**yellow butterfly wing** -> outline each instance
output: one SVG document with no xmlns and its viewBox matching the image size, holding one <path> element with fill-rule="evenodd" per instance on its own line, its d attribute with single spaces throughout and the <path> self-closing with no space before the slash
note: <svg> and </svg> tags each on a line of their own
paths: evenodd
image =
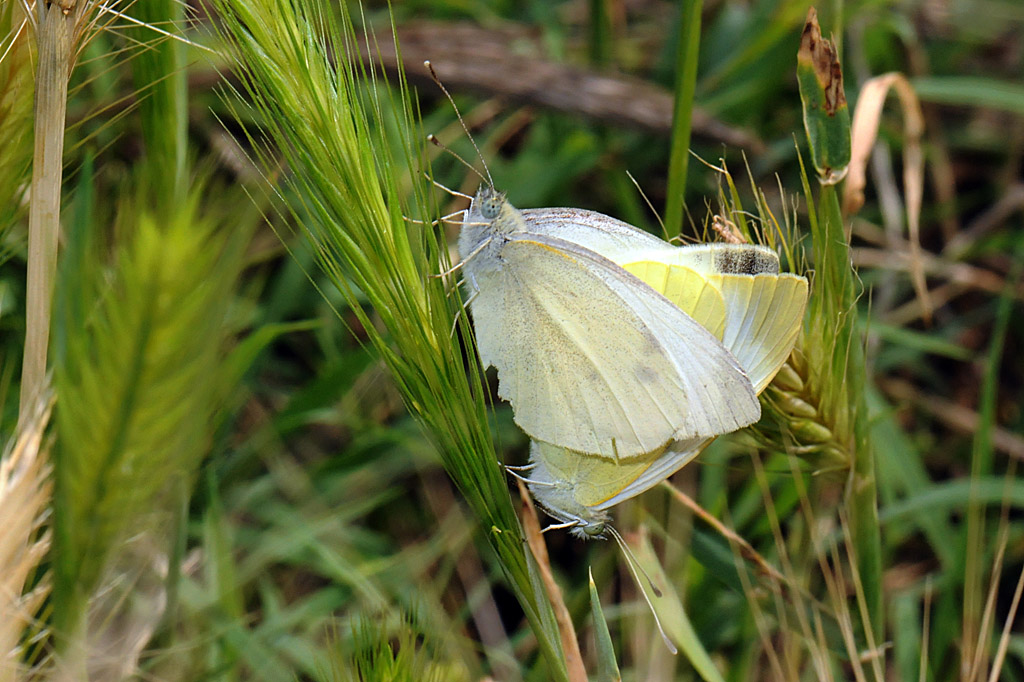
<svg viewBox="0 0 1024 682">
<path fill-rule="evenodd" d="M 725 327 L 722 339 L 724 345 L 732 352 L 746 372 L 758 395 L 765 389 L 790 355 L 801 327 L 808 296 L 808 283 L 805 277 L 785 273 L 749 275 L 723 274 L 709 276 L 709 281 L 722 293 L 726 314 Z"/>
<path fill-rule="evenodd" d="M 725 330 L 726 310 L 724 298 L 716 283 L 691 268 L 650 260 L 623 264 L 624 269 L 633 274 L 667 298 L 714 335 L 717 339 L 722 339 Z"/>
<path fill-rule="evenodd" d="M 807 278 L 787 273 L 780 273 L 777 254 L 761 246 L 713 244 L 679 248 L 675 254 L 659 252 L 644 255 L 646 259 L 622 264 L 623 268 L 635 275 L 678 306 L 715 335 L 736 358 L 759 394 L 766 388 L 789 356 L 799 332 L 808 296 Z"/>
</svg>

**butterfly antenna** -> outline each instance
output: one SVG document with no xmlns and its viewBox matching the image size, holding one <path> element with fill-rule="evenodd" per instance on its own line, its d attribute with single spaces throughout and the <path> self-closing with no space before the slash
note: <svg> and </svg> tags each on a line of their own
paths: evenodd
<svg viewBox="0 0 1024 682">
<path fill-rule="evenodd" d="M 486 173 L 486 178 L 473 168 L 474 172 L 481 176 L 492 190 L 494 189 L 494 183 L 485 159 L 470 132 L 453 98 L 436 73 L 430 61 L 426 60 L 423 64 L 428 70 L 432 79 L 450 102 L 464 131 L 475 150 L 481 162 Z M 463 164 L 467 163 L 463 160 Z"/>
<path fill-rule="evenodd" d="M 481 180 L 493 189 L 493 185 L 487 177 L 480 173 L 480 171 L 470 164 L 462 157 L 457 153 L 439 141 L 432 133 L 427 136 L 428 141 L 445 151 L 456 159 L 472 172 L 482 179 Z M 458 194 L 462 197 L 467 195 Z"/>
<path fill-rule="evenodd" d="M 635 556 L 619 533 L 609 524 L 606 528 L 616 541 L 629 560 L 629 563 L 635 564 L 644 577 L 657 598 L 662 597 L 662 593 L 644 569 Z"/>
<path fill-rule="evenodd" d="M 622 537 L 612 526 L 608 525 L 606 529 L 616 541 L 624 555 L 633 577 L 651 612 L 663 640 L 670 652 L 674 655 L 678 654 L 678 649 L 670 639 L 665 630 L 650 598 L 642 585 L 641 574 L 646 580 L 656 597 L 660 598 L 662 594 L 639 562 Z"/>
</svg>

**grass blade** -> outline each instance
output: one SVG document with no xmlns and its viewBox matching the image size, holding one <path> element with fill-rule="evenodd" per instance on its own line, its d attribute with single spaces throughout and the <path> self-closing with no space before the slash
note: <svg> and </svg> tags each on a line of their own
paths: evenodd
<svg viewBox="0 0 1024 682">
<path fill-rule="evenodd" d="M 676 77 L 666 205 L 664 221 L 667 239 L 679 236 L 682 226 L 687 174 L 690 154 L 690 143 L 700 43 L 702 0 L 683 0 L 680 11 L 680 38 L 676 59 Z"/>
<path fill-rule="evenodd" d="M 589 588 L 592 618 L 594 623 L 598 667 L 597 678 L 598 682 L 618 682 L 621 678 L 607 622 L 604 616 L 596 586 L 593 577 L 592 570 L 589 570 Z"/>
</svg>

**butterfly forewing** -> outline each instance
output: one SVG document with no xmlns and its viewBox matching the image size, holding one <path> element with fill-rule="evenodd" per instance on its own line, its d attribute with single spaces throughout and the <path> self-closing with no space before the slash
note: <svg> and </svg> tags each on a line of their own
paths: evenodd
<svg viewBox="0 0 1024 682">
<path fill-rule="evenodd" d="M 809 290 L 805 278 L 789 274 L 778 274 L 778 256 L 763 247 L 707 245 L 680 249 L 681 254 L 643 254 L 648 260 L 622 264 L 625 269 L 635 274 L 707 328 L 714 331 L 745 370 L 757 393 L 763 391 L 788 357 L 799 332 Z M 571 516 L 598 521 L 605 519 L 608 509 L 655 486 L 694 459 L 712 439 L 700 437 L 673 441 L 665 447 L 619 462 L 534 442 L 531 447 L 531 461 L 537 465 L 534 475 L 557 482 L 557 493 L 551 486 L 533 486 L 533 492 L 545 507 L 555 510 L 555 517 Z"/>
<path fill-rule="evenodd" d="M 639 260 L 639 255 L 644 253 L 667 254 L 679 249 L 645 231 L 606 215 L 587 210 L 571 208 L 539 208 L 521 210 L 529 234 L 550 237 L 577 244 L 619 265 L 630 260 Z"/>
</svg>

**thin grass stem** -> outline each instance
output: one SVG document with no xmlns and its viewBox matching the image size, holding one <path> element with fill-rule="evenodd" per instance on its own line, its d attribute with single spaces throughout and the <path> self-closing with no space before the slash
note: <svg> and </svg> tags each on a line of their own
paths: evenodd
<svg viewBox="0 0 1024 682">
<path fill-rule="evenodd" d="M 679 42 L 676 55 L 676 77 L 666 205 L 664 224 L 667 238 L 671 239 L 680 235 L 682 229 L 690 144 L 700 42 L 702 0 L 682 0 L 679 22 Z"/>
</svg>

